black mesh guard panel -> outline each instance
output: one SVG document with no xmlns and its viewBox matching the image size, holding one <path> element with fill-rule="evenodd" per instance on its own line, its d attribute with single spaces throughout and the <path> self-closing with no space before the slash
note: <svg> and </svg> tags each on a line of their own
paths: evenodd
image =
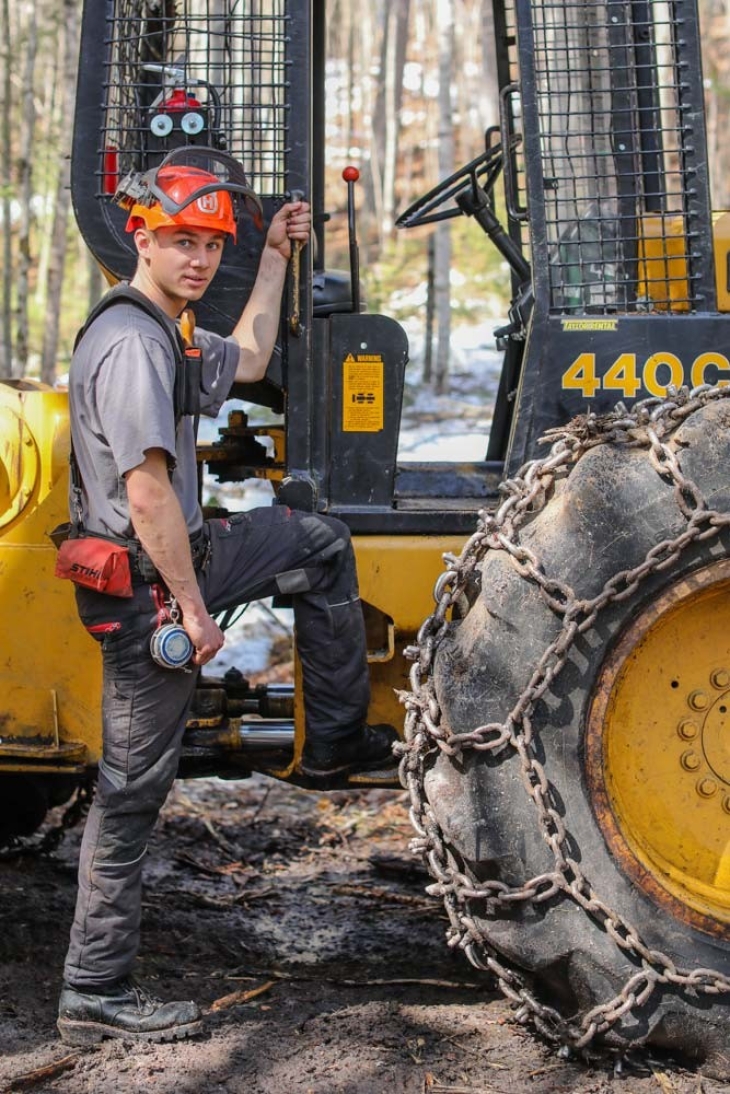
<svg viewBox="0 0 730 1094">
<path fill-rule="evenodd" d="M 711 235 L 704 149 L 701 70 L 695 6 L 686 0 L 518 0 L 524 15 L 519 26 L 528 172 L 535 267 L 544 270 L 548 309 L 555 314 L 616 314 L 647 311 L 684 312 L 703 310 L 712 304 Z"/>
<path fill-rule="evenodd" d="M 290 167 L 289 122 L 292 92 L 290 46 L 293 20 L 283 0 L 86 0 L 83 20 L 72 167 L 72 197 L 79 226 L 96 259 L 116 277 L 130 277 L 136 260 L 132 239 L 125 233 L 126 213 L 112 201 L 117 185 L 127 174 L 153 169 L 172 149 L 208 146 L 227 152 L 240 162 L 248 183 L 263 201 L 266 222 L 285 195 Z M 201 324 L 228 334 L 251 288 L 264 236 L 261 226 L 245 215 L 240 222 L 238 246 L 227 245 L 220 274 L 195 312 Z M 308 34 L 308 15 L 300 15 L 299 35 Z"/>
</svg>

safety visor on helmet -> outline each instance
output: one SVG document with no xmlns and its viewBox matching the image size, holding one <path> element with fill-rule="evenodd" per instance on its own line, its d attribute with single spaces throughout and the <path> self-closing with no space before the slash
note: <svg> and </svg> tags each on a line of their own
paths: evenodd
<svg viewBox="0 0 730 1094">
<path fill-rule="evenodd" d="M 263 226 L 263 208 L 260 200 L 249 185 L 242 165 L 226 153 L 204 146 L 187 146 L 173 150 L 155 167 L 144 173 L 139 180 L 140 187 L 136 201 L 142 205 L 153 205 L 156 201 L 165 213 L 173 217 L 179 214 L 192 203 L 211 193 L 223 190 L 230 194 L 234 202 L 234 215 L 238 216 L 237 206 L 242 203 L 260 231 Z M 173 178 L 177 173 L 164 168 L 187 168 L 193 168 L 188 179 L 191 185 L 181 200 L 176 200 L 166 189 L 166 175 Z M 195 185 L 194 171 L 202 171 L 209 178 L 201 177 L 199 186 Z"/>
</svg>

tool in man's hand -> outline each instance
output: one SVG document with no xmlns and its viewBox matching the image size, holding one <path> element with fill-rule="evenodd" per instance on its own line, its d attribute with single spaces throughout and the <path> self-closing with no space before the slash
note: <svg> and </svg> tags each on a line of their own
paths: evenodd
<svg viewBox="0 0 730 1094">
<path fill-rule="evenodd" d="M 289 323 L 290 331 L 293 336 L 299 337 L 301 333 L 300 310 L 300 288 L 301 254 L 303 244 L 301 240 L 294 240 L 292 244 L 291 269 L 292 285 L 292 299 Z M 303 191 L 295 190 L 291 192 L 290 200 L 294 202 L 303 200 Z"/>
</svg>

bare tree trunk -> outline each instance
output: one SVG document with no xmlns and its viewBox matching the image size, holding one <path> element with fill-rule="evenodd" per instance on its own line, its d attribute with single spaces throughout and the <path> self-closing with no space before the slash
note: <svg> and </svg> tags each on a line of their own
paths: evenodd
<svg viewBox="0 0 730 1094">
<path fill-rule="evenodd" d="M 499 120 L 499 85 L 496 56 L 497 55 L 493 5 L 491 0 L 481 0 L 482 80 L 482 112 L 484 128 L 497 124 Z"/>
<path fill-rule="evenodd" d="M 29 352 L 29 319 L 28 315 L 30 270 L 32 262 L 31 239 L 33 180 L 33 147 L 35 124 L 34 76 L 38 42 L 37 27 L 37 12 L 35 2 L 24 3 L 25 27 L 25 62 L 21 88 L 20 152 L 18 162 L 18 175 L 20 206 L 20 222 L 18 236 L 18 261 L 16 306 L 17 318 L 16 359 L 13 370 L 16 376 L 23 377 L 27 371 Z"/>
<path fill-rule="evenodd" d="M 730 149 L 727 135 L 730 122 L 730 103 L 728 99 L 728 81 L 730 77 L 730 64 L 728 64 L 728 37 L 730 33 L 730 0 L 724 0 L 722 7 L 722 18 L 715 41 L 715 51 L 721 61 L 721 70 L 719 74 L 720 91 L 716 95 L 716 140 L 710 155 L 714 187 L 711 191 L 715 209 L 730 209 Z M 705 12 L 708 5 L 704 4 L 701 11 Z M 703 42 L 707 40 L 703 33 Z"/>
<path fill-rule="evenodd" d="M 48 267 L 50 256 L 53 193 L 55 195 L 56 133 L 63 121 L 58 117 L 59 73 L 62 60 L 58 46 L 58 17 L 57 13 L 53 36 L 56 46 L 48 58 L 46 46 L 43 56 L 44 84 L 40 100 L 40 114 L 36 126 L 36 147 L 34 159 L 35 180 L 40 199 L 40 212 L 37 220 L 40 228 L 37 249 L 38 253 L 34 299 L 35 308 L 40 315 L 45 312 Z"/>
<path fill-rule="evenodd" d="M 378 32 L 382 11 L 377 5 L 364 4 L 359 8 L 357 18 L 353 18 L 351 32 L 360 75 L 360 110 L 353 118 L 354 128 L 354 146 L 361 142 L 364 130 L 368 127 L 373 132 L 377 113 L 377 89 L 373 90 L 375 82 L 373 75 L 372 61 L 375 57 Z M 380 229 L 382 210 L 381 174 L 379 163 L 379 149 L 375 140 L 371 138 L 368 149 L 369 157 L 362 162 L 365 169 L 362 173 L 364 199 L 360 211 L 361 238 L 367 263 L 372 253 L 372 236 L 376 237 L 377 254 L 380 255 Z"/>
<path fill-rule="evenodd" d="M 434 315 L 435 263 L 435 237 L 433 233 L 428 238 L 427 257 L 427 291 L 423 373 L 422 376 L 424 384 L 430 385 L 433 377 L 433 349 Z"/>
<path fill-rule="evenodd" d="M 410 0 L 393 0 L 387 8 L 381 49 L 380 80 L 373 123 L 373 150 L 376 154 L 370 162 L 377 167 L 377 177 L 373 177 L 373 187 L 379 198 L 381 237 L 391 234 L 394 225 L 395 185 L 403 82 L 410 8 Z"/>
<path fill-rule="evenodd" d="M 705 77 L 705 94 L 708 154 L 713 209 L 727 209 L 730 204 L 730 146 L 726 138 L 730 121 L 730 104 L 727 91 L 730 78 L 730 67 L 727 44 L 730 31 L 730 0 L 715 4 L 702 0 L 701 4 L 703 68 Z"/>
<path fill-rule="evenodd" d="M 92 310 L 102 296 L 106 283 L 103 278 L 100 266 L 91 251 L 87 249 L 86 253 L 88 284 L 88 311 Z"/>
<path fill-rule="evenodd" d="M 348 20 L 347 25 L 347 65 L 348 81 L 347 114 L 347 124 L 346 128 L 348 153 L 355 143 L 355 124 L 353 106 L 355 99 L 355 74 L 356 52 L 354 22 L 350 5 L 347 5 Z"/>
<path fill-rule="evenodd" d="M 437 0 L 437 20 L 439 44 L 439 175 L 443 179 L 453 172 L 454 162 L 454 140 L 451 89 L 453 77 L 454 22 L 453 0 Z M 437 224 L 435 236 L 435 301 L 438 336 L 435 375 L 435 391 L 441 395 L 447 388 L 449 368 L 451 323 L 450 288 L 451 246 L 451 222 L 447 220 Z"/>
<path fill-rule="evenodd" d="M 12 175 L 11 109 L 12 105 L 12 34 L 8 0 L 1 0 L 0 5 L 3 68 L 2 75 L 3 100 L 2 105 L 2 121 L 0 129 L 0 186 L 2 190 L 1 204 L 3 239 L 3 264 L 5 275 L 3 279 L 1 324 L 2 334 L 0 361 L 0 377 L 10 377 L 12 369 L 12 236 L 11 209 Z"/>
<path fill-rule="evenodd" d="M 66 132 L 57 184 L 47 282 L 47 303 L 42 350 L 41 379 L 51 385 L 55 379 L 64 267 L 66 254 L 66 240 L 70 199 L 70 152 L 71 130 L 69 125 Z M 76 77 L 78 34 L 76 0 L 63 0 L 63 66 L 62 70 L 63 90 L 61 97 L 62 116 L 69 118 L 73 116 Z"/>
</svg>

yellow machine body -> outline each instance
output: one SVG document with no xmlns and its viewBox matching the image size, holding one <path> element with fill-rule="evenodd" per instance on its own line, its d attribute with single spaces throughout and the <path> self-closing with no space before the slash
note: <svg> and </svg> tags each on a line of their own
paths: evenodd
<svg viewBox="0 0 730 1094">
<path fill-rule="evenodd" d="M 639 274 L 637 295 L 651 310 L 668 311 L 689 311 L 686 251 L 686 229 L 683 218 L 677 215 L 660 216 L 647 214 L 639 221 Z M 730 312 L 730 212 L 720 212 L 713 215 L 713 236 L 715 260 L 715 277 L 718 312 Z"/>
<path fill-rule="evenodd" d="M 48 533 L 68 519 L 68 475 L 69 433 L 67 394 L 36 383 L 0 383 L 0 423 L 2 430 L 0 461 L 0 590 L 6 621 L 0 636 L 0 771 L 77 772 L 93 768 L 101 756 L 101 659 L 97 645 L 84 629 L 77 616 L 72 583 L 54 577 L 56 550 Z M 433 606 L 432 588 L 443 567 L 443 552 L 459 550 L 461 539 L 451 536 L 373 536 L 353 538 L 367 628 L 372 694 L 369 720 L 402 725 L 403 711 L 396 692 L 406 686 L 409 664 L 402 653 Z M 298 696 L 295 701 L 296 755 L 300 752 L 303 735 L 303 710 Z M 237 747 L 235 735 L 230 735 L 231 747 Z"/>
<path fill-rule="evenodd" d="M 100 747 L 100 663 L 95 644 L 78 623 L 72 585 L 54 578 L 56 550 L 48 534 L 68 517 L 68 468 L 69 440 L 67 396 L 42 384 L 0 382 L 0 590 L 5 620 L 0 636 L 0 759 L 1 770 L 19 770 L 31 766 L 32 770 L 78 769 L 97 760 Z"/>
</svg>

